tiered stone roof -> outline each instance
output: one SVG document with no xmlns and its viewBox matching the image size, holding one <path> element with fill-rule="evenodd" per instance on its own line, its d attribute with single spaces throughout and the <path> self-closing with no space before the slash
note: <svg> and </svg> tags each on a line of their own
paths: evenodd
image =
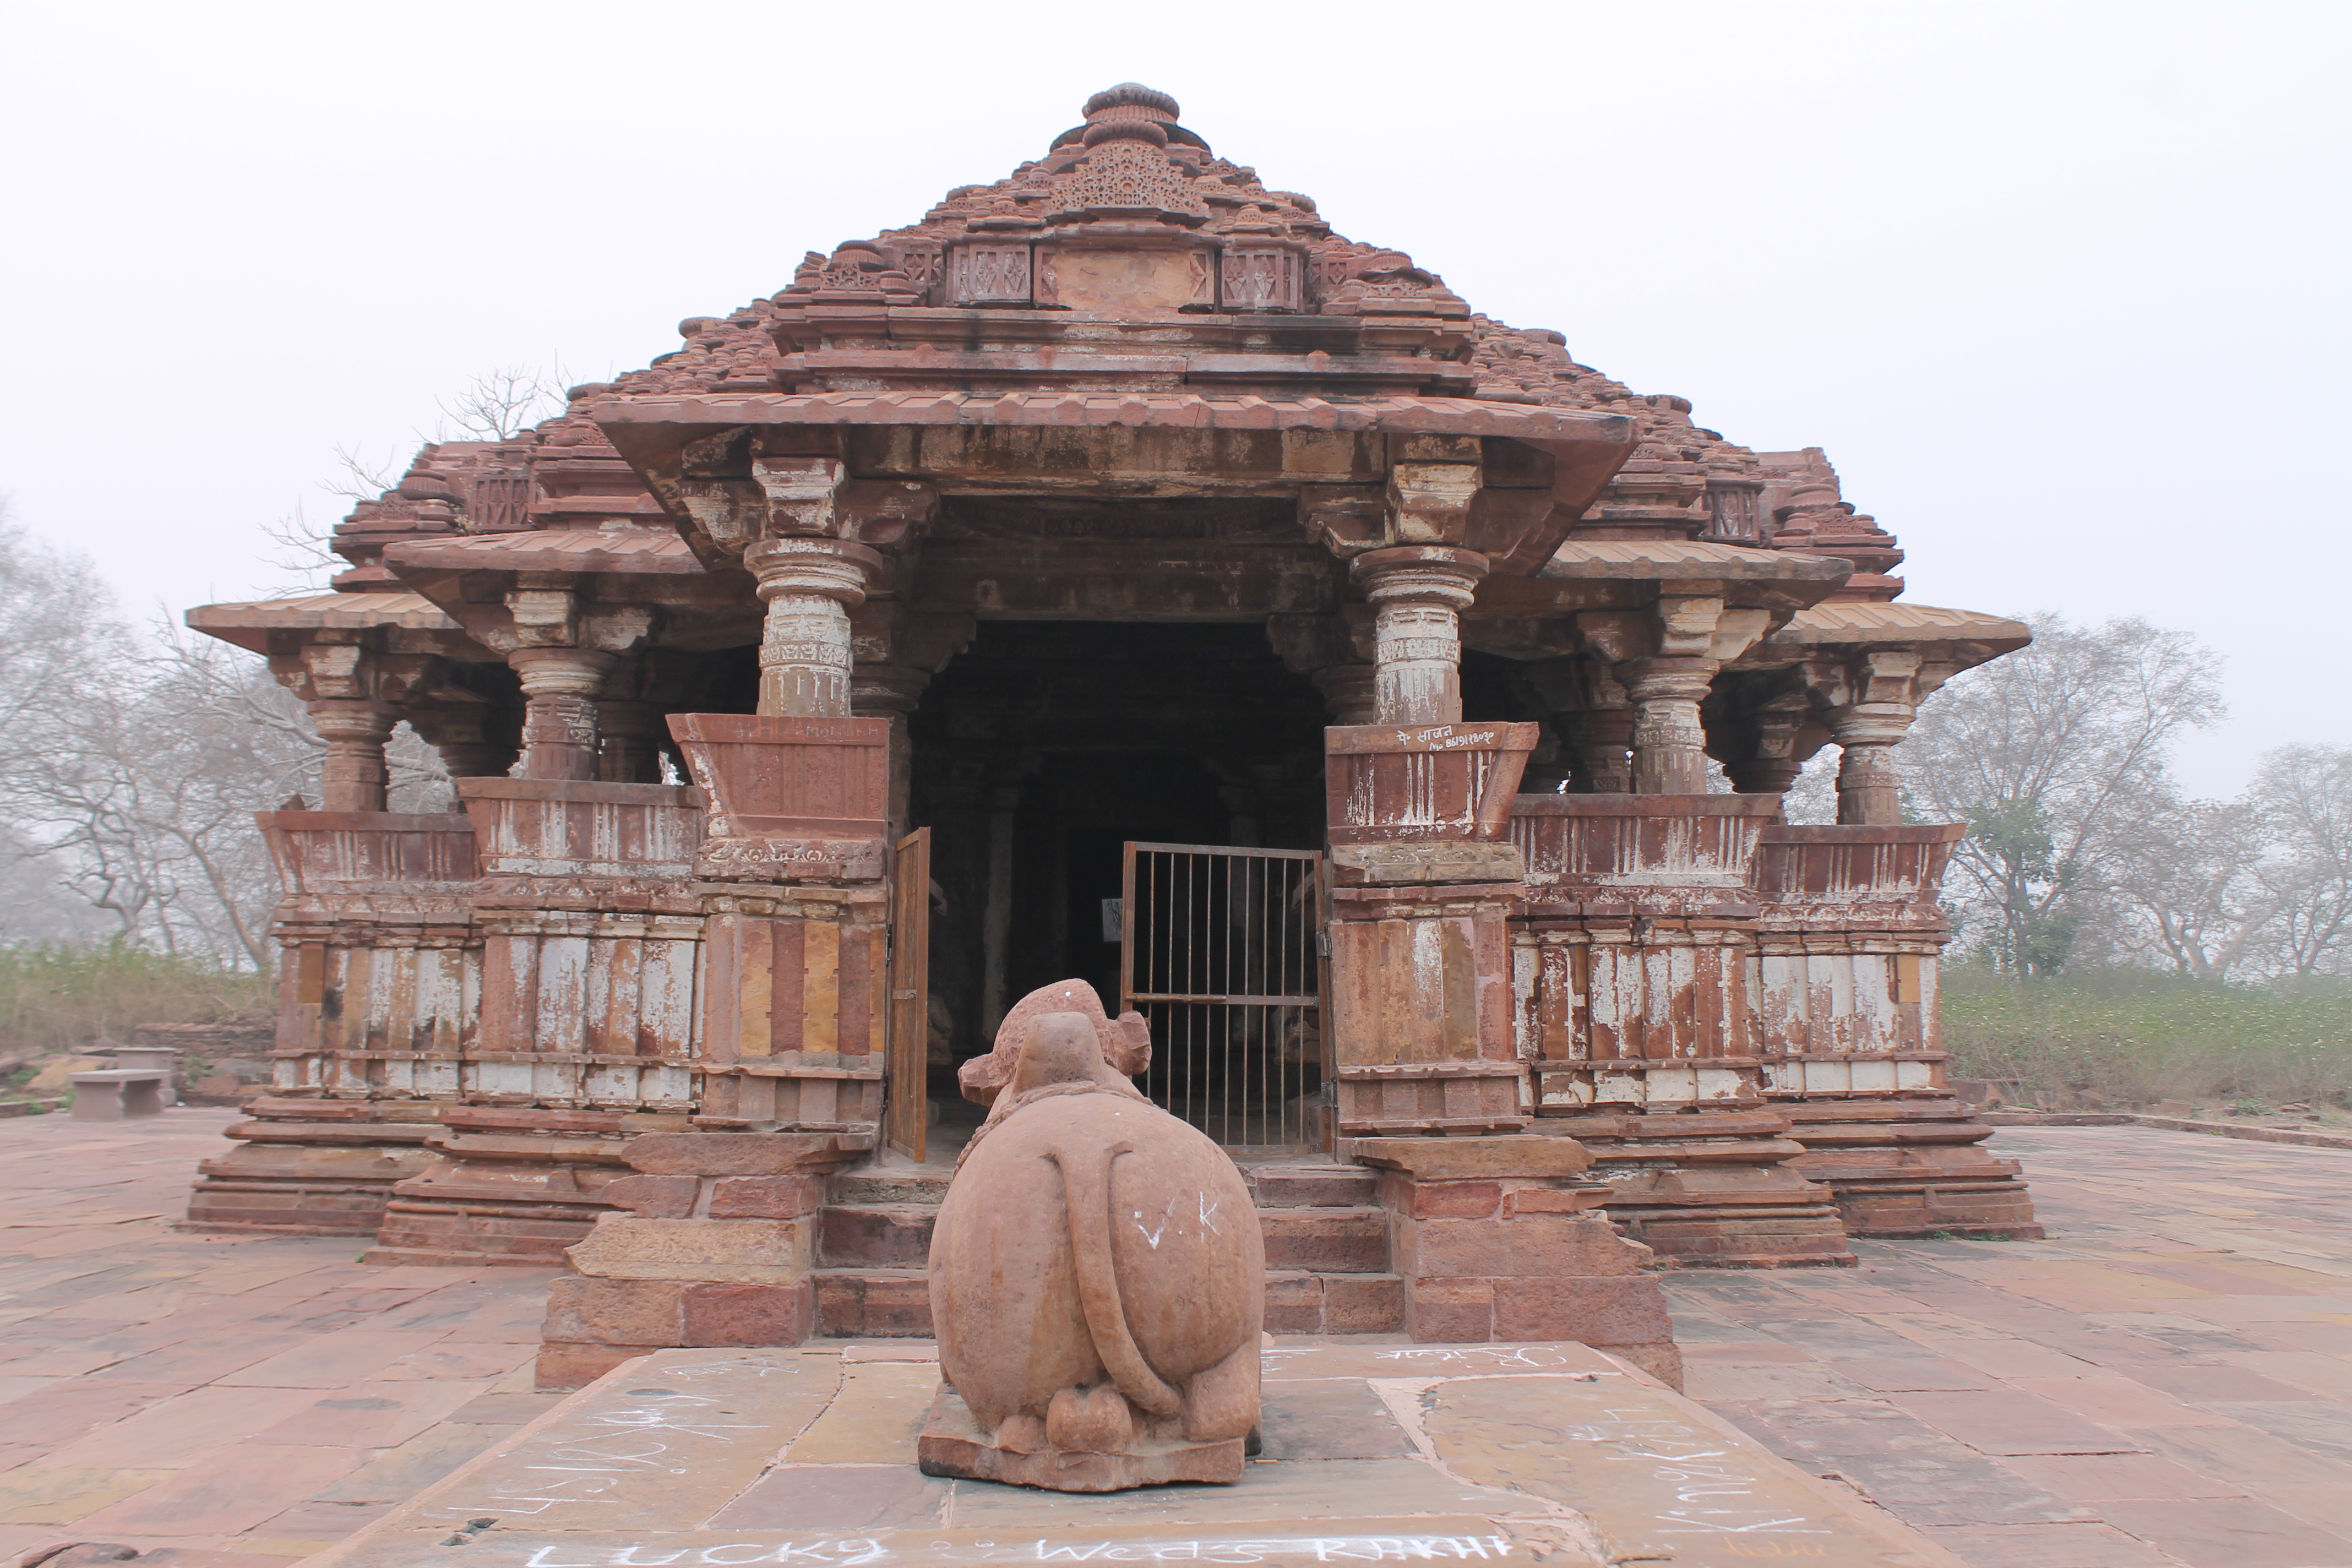
<svg viewBox="0 0 2352 1568">
<path fill-rule="evenodd" d="M 1607 411 L 1633 418 L 1641 445 L 1575 531 L 1590 540 L 1682 538 L 1843 557 L 1857 568 L 1840 598 L 1886 601 L 1901 592 L 1895 541 L 1841 498 L 1835 473 L 1821 452 L 1756 453 L 1694 423 L 1685 398 L 1639 393 L 1572 358 L 1559 331 L 1515 328 L 1479 314 L 1406 253 L 1338 235 L 1307 195 L 1267 188 L 1255 170 L 1215 154 L 1166 94 L 1129 82 L 1089 99 L 1085 121 L 997 182 L 957 187 L 916 223 L 805 256 L 783 289 L 726 314 L 685 320 L 682 347 L 611 382 L 574 387 L 568 409 L 517 444 L 445 443 L 425 448 L 399 489 L 359 507 L 339 532 L 337 548 L 359 568 L 339 581 L 352 590 L 387 586 L 383 545 L 454 531 L 663 525 L 661 509 L 601 433 L 592 411 L 614 402 L 786 393 L 836 405 L 842 421 L 963 422 L 995 416 L 1019 423 L 1252 423 L 1234 402 L 1327 403 L 1339 427 L 1405 398 L 1439 409 L 1463 399 L 1500 434 L 1509 407 Z M 921 342 L 876 343 L 854 331 L 904 307 L 1045 309 L 1055 289 L 1085 304 L 1077 279 L 1054 279 L 1045 247 L 1030 276 L 1029 241 L 1146 230 L 1185 230 L 1202 238 L 1185 344 L 1127 341 L 1052 358 L 1062 386 L 1035 386 L 1037 356 L 975 350 L 940 326 Z M 1297 320 L 1272 351 L 1257 330 L 1217 330 L 1213 321 Z M 1352 317 L 1346 342 L 1312 327 L 1315 317 Z"/>
</svg>

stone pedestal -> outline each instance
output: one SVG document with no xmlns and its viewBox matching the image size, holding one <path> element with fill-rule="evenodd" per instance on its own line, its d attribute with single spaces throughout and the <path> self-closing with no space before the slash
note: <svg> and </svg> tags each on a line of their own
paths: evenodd
<svg viewBox="0 0 2352 1568">
<path fill-rule="evenodd" d="M 1584 1174 L 1591 1157 L 1570 1138 L 1525 1136 L 1343 1139 L 1342 1154 L 1381 1170 L 1380 1199 L 1390 1216 L 1392 1268 L 1404 1280 L 1406 1332 L 1416 1342 L 1478 1342 L 1521 1340 L 1572 1341 L 1610 1351 L 1679 1388 L 1682 1368 L 1662 1289 L 1650 1271 L 1651 1249 L 1617 1234 L 1602 1207 L 1610 1190 Z"/>
<path fill-rule="evenodd" d="M 575 1389 L 628 1358 L 662 1346 L 796 1345 L 814 1331 L 816 1298 L 812 1278 L 827 1175 L 873 1149 L 871 1134 L 650 1133 L 627 1142 L 621 1152 L 627 1168 L 602 1187 L 598 1196 L 612 1207 L 566 1256 L 574 1271 L 552 1282 L 537 1370 L 541 1389 Z"/>
</svg>

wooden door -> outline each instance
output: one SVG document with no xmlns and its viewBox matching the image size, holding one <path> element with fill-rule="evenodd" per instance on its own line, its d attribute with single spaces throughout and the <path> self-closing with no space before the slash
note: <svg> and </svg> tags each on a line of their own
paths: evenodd
<svg viewBox="0 0 2352 1568">
<path fill-rule="evenodd" d="M 919 828 L 897 843 L 894 862 L 885 1110 L 885 1142 L 919 1163 L 925 1159 L 928 1114 L 928 982 L 930 829 Z"/>
</svg>

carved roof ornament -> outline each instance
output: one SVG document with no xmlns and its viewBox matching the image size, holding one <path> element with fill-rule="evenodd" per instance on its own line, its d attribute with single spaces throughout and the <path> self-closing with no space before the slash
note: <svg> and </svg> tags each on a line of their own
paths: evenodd
<svg viewBox="0 0 2352 1568">
<path fill-rule="evenodd" d="M 1202 161 L 1181 143 L 1171 143 L 1167 127 L 1176 121 L 1179 106 L 1171 96 L 1129 82 L 1088 99 L 1079 153 L 1054 184 L 1049 222 L 1136 219 L 1198 226 L 1209 217 L 1209 207 L 1191 188 L 1191 182 L 1201 174 Z"/>
</svg>

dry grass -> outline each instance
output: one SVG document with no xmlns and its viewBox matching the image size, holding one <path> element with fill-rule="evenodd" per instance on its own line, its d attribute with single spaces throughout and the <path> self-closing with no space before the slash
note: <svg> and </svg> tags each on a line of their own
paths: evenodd
<svg viewBox="0 0 2352 1568">
<path fill-rule="evenodd" d="M 1945 971 L 1942 1018 L 1953 1076 L 1989 1079 L 2028 1103 L 2038 1092 L 2060 1103 L 2101 1100 L 2120 1106 L 2180 1100 L 2201 1105 L 2352 1102 L 2352 983 L 2320 978 L 2274 984 L 2228 984 L 2135 970 L 2109 969 L 2023 980 L 1993 973 L 1979 964 L 1953 964 Z"/>
<path fill-rule="evenodd" d="M 136 1025 L 163 1022 L 219 1022 L 269 1008 L 274 983 L 268 976 L 121 943 L 80 945 L 31 944 L 0 947 L 0 1058 L 35 1058 L 80 1049 L 103 1037 L 127 1041 Z"/>
</svg>

